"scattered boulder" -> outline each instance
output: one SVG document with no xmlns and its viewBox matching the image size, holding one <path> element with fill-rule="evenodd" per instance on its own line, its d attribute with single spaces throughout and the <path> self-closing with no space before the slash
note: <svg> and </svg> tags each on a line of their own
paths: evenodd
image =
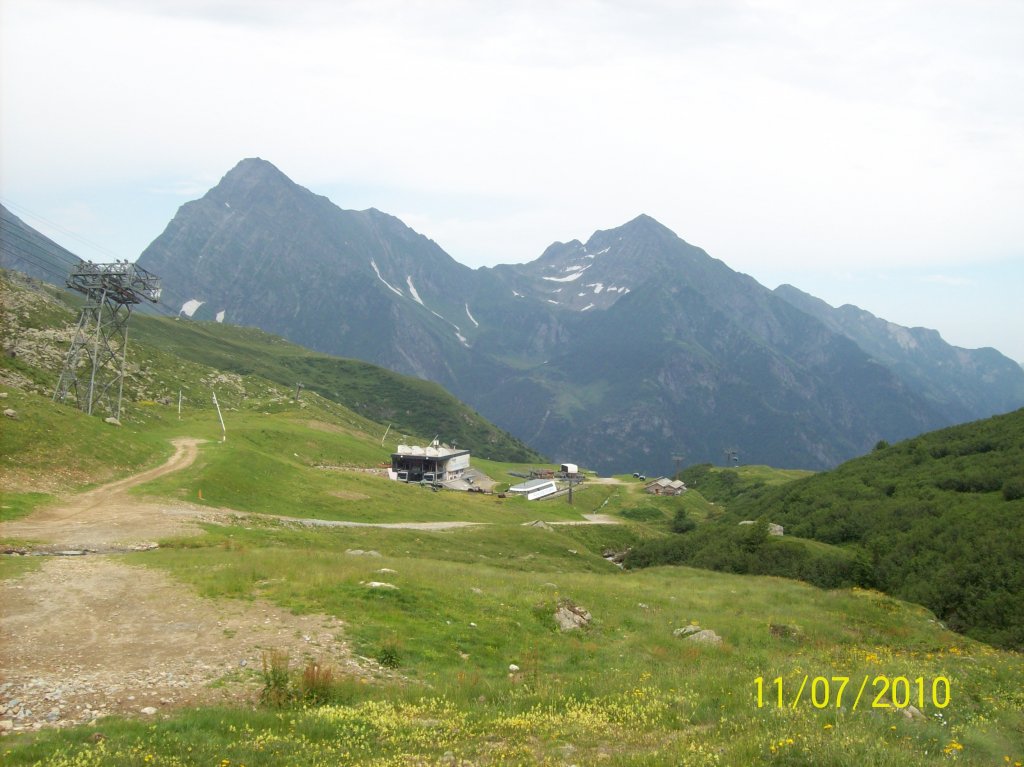
<svg viewBox="0 0 1024 767">
<path fill-rule="evenodd" d="M 695 623 L 687 626 L 675 629 L 672 635 L 678 638 L 705 644 L 721 644 L 722 639 L 714 630 L 704 629 Z"/>
<path fill-rule="evenodd" d="M 554 617 L 561 631 L 569 631 L 579 629 L 588 626 L 592 618 L 591 613 L 584 608 L 577 605 L 570 599 L 562 598 L 559 602 Z"/>
<path fill-rule="evenodd" d="M 157 714 L 157 708 L 150 706 L 148 706 L 141 709 L 140 712 L 145 715 L 150 716 Z"/>
<path fill-rule="evenodd" d="M 520 668 L 517 664 L 513 663 L 509 665 L 509 672 L 514 674 L 515 673 L 521 670 L 520 669 Z"/>
<path fill-rule="evenodd" d="M 364 584 L 367 588 L 380 588 L 398 590 L 398 587 L 392 584 L 384 582 L 375 581 L 371 581 Z"/>
<path fill-rule="evenodd" d="M 679 638 L 685 638 L 702 630 L 700 626 L 695 624 L 694 624 L 678 628 L 673 631 L 673 636 Z"/>
<path fill-rule="evenodd" d="M 8 408 L 3 411 L 4 416 L 13 419 L 17 419 L 17 412 L 13 409 Z"/>
<path fill-rule="evenodd" d="M 904 708 L 899 709 L 903 716 L 908 719 L 915 721 L 924 721 L 928 719 L 918 708 L 912 705 L 909 705 Z"/>
<path fill-rule="evenodd" d="M 111 416 L 104 419 L 105 423 L 116 426 L 121 426 L 121 422 L 116 418 Z"/>
<path fill-rule="evenodd" d="M 379 551 L 374 550 L 370 550 L 366 551 L 359 549 L 347 549 L 345 553 L 354 556 L 361 556 L 380 557 L 382 556 Z"/>
<path fill-rule="evenodd" d="M 623 563 L 631 548 L 627 548 L 622 550 L 617 550 L 609 548 L 605 548 L 602 552 L 602 557 L 607 560 L 620 567 L 623 567 Z"/>
<path fill-rule="evenodd" d="M 723 640 L 717 633 L 712 630 L 701 630 L 686 637 L 688 641 L 692 641 L 707 644 L 721 644 Z"/>
</svg>

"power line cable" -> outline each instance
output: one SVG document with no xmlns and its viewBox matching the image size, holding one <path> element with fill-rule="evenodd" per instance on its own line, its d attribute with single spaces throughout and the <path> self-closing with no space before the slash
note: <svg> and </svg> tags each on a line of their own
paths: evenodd
<svg viewBox="0 0 1024 767">
<path fill-rule="evenodd" d="M 50 220 L 39 214 L 32 211 L 24 206 L 14 202 L 6 198 L 0 197 L 0 201 L 5 207 L 15 210 L 21 214 L 41 222 L 61 232 L 71 238 L 117 260 L 120 256 L 107 248 L 92 241 L 65 227 Z"/>
</svg>

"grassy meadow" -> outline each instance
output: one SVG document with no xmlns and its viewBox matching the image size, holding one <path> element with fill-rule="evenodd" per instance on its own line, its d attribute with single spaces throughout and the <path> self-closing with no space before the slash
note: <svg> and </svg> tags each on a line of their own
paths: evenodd
<svg viewBox="0 0 1024 767">
<path fill-rule="evenodd" d="M 435 492 L 388 481 L 370 471 L 388 457 L 371 425 L 338 419 L 316 398 L 266 413 L 258 404 L 226 413 L 228 440 L 219 443 L 220 426 L 207 410 L 179 421 L 171 408 L 156 408 L 145 428 L 93 432 L 94 420 L 31 395 L 16 395 L 26 417 L 4 433 L 42 469 L 46 455 L 33 452 L 31 434 L 62 428 L 66 450 L 99 441 L 120 474 L 162 461 L 171 435 L 184 434 L 210 437 L 194 466 L 134 490 L 253 514 L 232 525 L 208 525 L 201 535 L 163 541 L 158 550 L 125 556 L 125 562 L 166 571 L 204 596 L 266 600 L 294 611 L 339 616 L 356 654 L 386 671 L 369 684 L 337 674 L 311 696 L 302 679 L 312 658 L 290 658 L 279 706 L 184 710 L 150 723 L 109 718 L 86 727 L 6 737 L 2 743 L 5 764 L 99 765 L 540 764 L 678 765 L 783 764 L 1003 764 L 1024 758 L 1024 668 L 1019 655 L 994 650 L 943 629 L 926 610 L 868 590 L 823 590 L 794 581 L 667 567 L 625 572 L 601 557 L 605 549 L 619 550 L 662 535 L 679 507 L 701 520 L 719 509 L 694 491 L 678 499 L 644 496 L 640 482 L 583 486 L 573 498 L 531 503 L 518 498 Z M 311 529 L 278 517 L 376 522 L 469 521 L 483 525 L 442 531 L 354 527 Z M 553 613 L 566 598 L 592 614 L 589 626 L 569 633 L 557 630 Z M 880 706 L 903 688 L 883 689 L 885 678 L 907 678 L 920 719 Z M 621 519 L 622 525 L 523 525 L 536 519 L 565 523 L 597 510 Z M 721 645 L 702 645 L 672 635 L 692 623 L 717 632 Z M 817 683 L 817 699 L 793 700 L 805 675 Z M 14 502 L 30 507 L 50 497 L 38 493 Z M 855 688 L 867 678 L 866 693 L 854 711 Z M 364 583 L 382 579 L 398 588 L 369 589 Z M 839 677 L 851 679 L 838 702 Z M 20 577 L 20 572 L 4 566 L 3 577 Z M 354 556 L 355 548 L 381 556 Z"/>
<path fill-rule="evenodd" d="M 18 413 L 0 422 L 0 519 L 14 519 L 66 495 L 164 462 L 177 435 L 208 439 L 192 467 L 133 489 L 134 493 L 241 511 L 231 524 L 208 524 L 196 535 L 161 541 L 157 550 L 116 556 L 135 567 L 159 569 L 203 596 L 267 601 L 294 612 L 338 616 L 353 650 L 373 672 L 370 680 L 315 666 L 316 657 L 277 658 L 268 647 L 268 669 L 246 670 L 259 690 L 247 706 L 170 710 L 152 719 L 103 718 L 86 726 L 7 735 L 0 739 L 0 764 L 62 767 L 171 765 L 258 766 L 595 765 L 1020 765 L 1024 760 L 1024 658 L 946 630 L 927 609 L 871 590 L 818 588 L 794 580 L 667 566 L 624 571 L 602 556 L 666 538 L 680 510 L 701 528 L 727 515 L 729 491 L 661 499 L 643 494 L 641 482 L 624 476 L 619 484 L 586 483 L 574 492 L 574 503 L 440 492 L 390 482 L 378 473 L 399 437 L 382 438 L 386 427 L 310 390 L 293 402 L 290 386 L 247 370 L 219 371 L 198 351 L 185 360 L 172 347 L 188 340 L 180 333 L 162 347 L 157 336 L 141 349 L 147 365 L 136 372 L 121 428 L 50 402 L 45 390 L 56 377 L 22 359 L 0 363 L 5 405 Z M 474 522 L 478 525 L 445 530 L 303 526 L 303 518 L 369 523 Z M 590 624 L 573 631 L 559 631 L 553 614 L 569 602 L 590 613 Z M 26 578 L 37 558 L 0 556 L 0 579 Z M 473 461 L 501 483 L 518 481 L 509 474 L 538 464 Z M 717 632 L 720 644 L 701 644 L 673 633 L 694 625 Z M 749 481 L 782 487 L 795 477 L 759 467 Z M 182 415 L 165 395 L 177 381 L 187 387 Z M 597 511 L 617 519 L 616 525 L 569 524 Z M 224 409 L 226 442 L 208 396 L 213 386 Z M 396 588 L 367 588 L 368 581 L 385 581 Z"/>
</svg>

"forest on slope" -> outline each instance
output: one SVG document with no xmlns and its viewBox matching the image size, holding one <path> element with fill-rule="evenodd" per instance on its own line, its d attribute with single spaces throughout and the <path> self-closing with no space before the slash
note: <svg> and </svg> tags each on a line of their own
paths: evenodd
<svg viewBox="0 0 1024 767">
<path fill-rule="evenodd" d="M 800 578 L 825 587 L 856 584 L 873 587 L 931 609 L 949 628 L 1001 647 L 1024 649 L 1024 408 L 1011 413 L 925 434 L 890 446 L 880 442 L 872 452 L 829 471 L 778 486 L 743 481 L 739 470 L 695 466 L 683 472 L 683 479 L 711 500 L 726 504 L 727 511 L 720 519 L 633 551 L 632 566 L 669 563 Z M 785 526 L 783 539 L 766 535 L 768 521 Z M 737 525 L 740 520 L 759 520 L 761 524 L 744 528 Z"/>
</svg>

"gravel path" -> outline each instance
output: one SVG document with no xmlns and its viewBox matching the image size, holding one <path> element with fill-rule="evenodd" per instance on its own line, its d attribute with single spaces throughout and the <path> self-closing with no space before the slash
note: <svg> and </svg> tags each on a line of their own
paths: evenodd
<svg viewBox="0 0 1024 767">
<path fill-rule="evenodd" d="M 373 664 L 353 658 L 345 641 L 343 623 L 332 616 L 317 615 L 297 616 L 262 601 L 208 600 L 159 571 L 125 564 L 116 554 L 46 557 L 40 569 L 0 583 L 0 732 L 86 723 L 106 714 L 153 716 L 178 706 L 253 701 L 259 689 L 258 672 L 266 649 L 287 651 L 294 667 L 307 659 L 323 661 L 349 674 L 371 674 Z M 155 539 L 196 530 L 196 522 L 215 521 L 228 514 L 174 502 L 141 501 L 127 495 L 128 488 L 190 465 L 197 455 L 199 440 L 176 439 L 173 458 L 160 467 L 90 491 L 16 521 L 0 524 L 0 538 L 41 541 L 31 549 L 43 552 L 110 552 L 151 547 Z"/>
</svg>

